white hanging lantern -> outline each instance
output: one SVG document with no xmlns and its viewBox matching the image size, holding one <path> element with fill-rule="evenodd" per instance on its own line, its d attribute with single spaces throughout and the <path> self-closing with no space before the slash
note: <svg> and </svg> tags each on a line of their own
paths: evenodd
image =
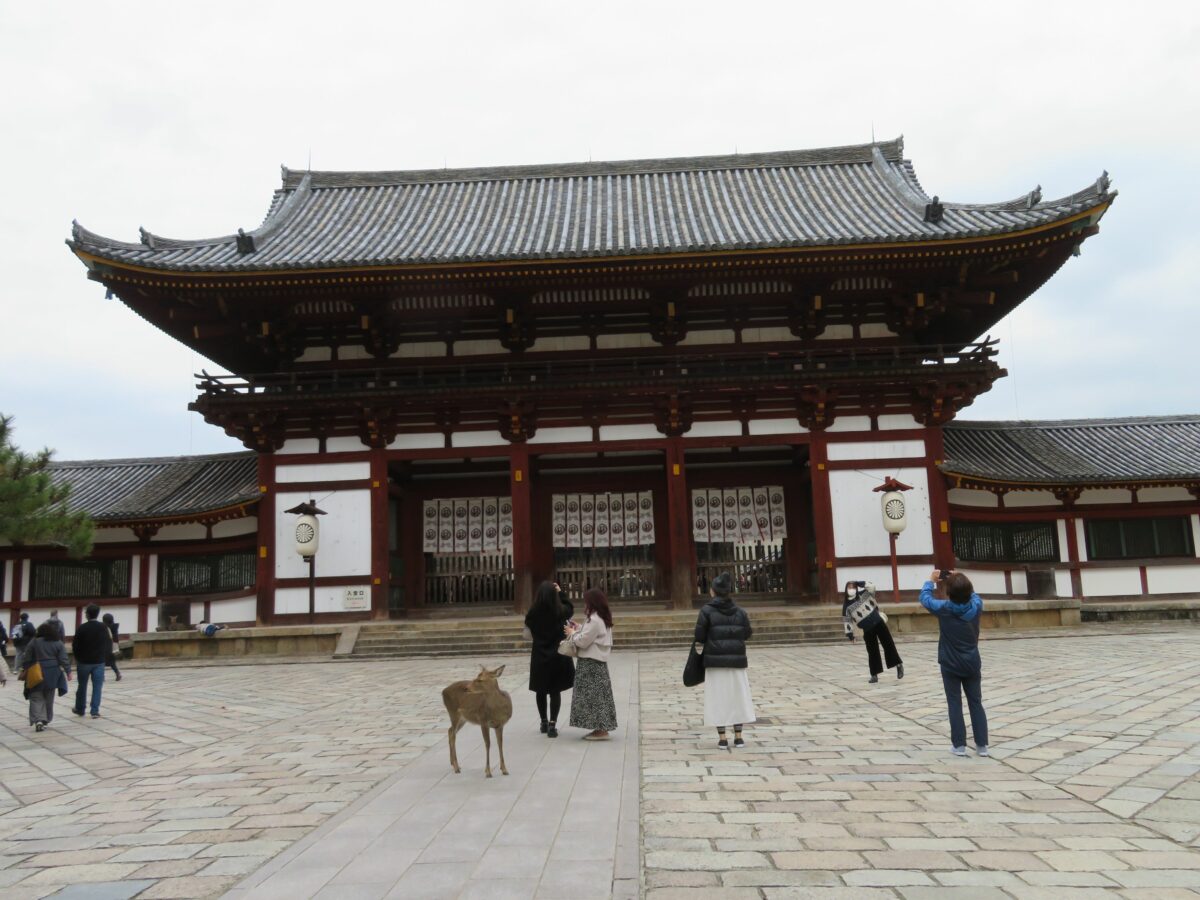
<svg viewBox="0 0 1200 900">
<path fill-rule="evenodd" d="M 887 491 L 881 495 L 881 510 L 884 529 L 891 534 L 899 534 L 904 530 L 907 524 L 906 511 L 906 506 L 903 494 L 898 491 Z"/>
<path fill-rule="evenodd" d="M 297 515 L 293 532 L 296 552 L 302 557 L 308 559 L 316 555 L 319 544 L 319 534 L 320 528 L 317 516 L 327 514 L 316 506 L 315 501 L 311 500 L 286 511 L 287 513 Z"/>
</svg>

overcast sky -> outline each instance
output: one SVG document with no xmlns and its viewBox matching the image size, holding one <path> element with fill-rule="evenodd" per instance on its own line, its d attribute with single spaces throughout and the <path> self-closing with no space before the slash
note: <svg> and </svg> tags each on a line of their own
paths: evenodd
<svg viewBox="0 0 1200 900">
<path fill-rule="evenodd" d="M 404 169 L 755 152 L 857 143 L 901 135 L 925 190 L 950 201 L 1008 200 L 1041 184 L 1047 200 L 1086 187 L 1106 168 L 1121 195 L 1081 254 L 995 330 L 1009 375 L 965 412 L 965 419 L 1037 419 L 1200 413 L 1195 359 L 1200 320 L 1197 202 L 1200 197 L 1200 4 L 1141 2 L 875 3 L 638 2 L 368 3 L 28 3 L 0 0 L 0 117 L 5 184 L 0 204 L 4 280 L 0 324 L 0 411 L 13 416 L 23 448 L 54 447 L 60 459 L 171 455 L 240 449 L 240 445 L 186 410 L 199 367 L 215 368 L 111 299 L 64 246 L 73 218 L 100 234 L 136 242 L 139 225 L 167 237 L 201 238 L 257 226 L 280 179 L 279 168 Z"/>
</svg>

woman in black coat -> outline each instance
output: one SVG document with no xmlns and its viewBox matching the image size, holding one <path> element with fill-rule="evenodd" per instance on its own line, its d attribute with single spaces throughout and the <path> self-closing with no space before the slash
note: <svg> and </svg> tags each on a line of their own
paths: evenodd
<svg viewBox="0 0 1200 900">
<path fill-rule="evenodd" d="M 746 643 L 753 633 L 748 614 L 731 599 L 732 577 L 728 572 L 723 572 L 711 581 L 711 599 L 700 611 L 694 633 L 695 647 L 702 655 L 705 673 L 705 725 L 717 727 L 719 749 L 728 749 L 726 730 L 731 724 L 734 729 L 734 747 L 744 747 L 742 726 L 756 719 L 747 672 L 748 662 Z"/>
<path fill-rule="evenodd" d="M 541 721 L 541 732 L 552 738 L 557 737 L 556 721 L 561 707 L 561 692 L 573 688 L 575 673 L 573 659 L 558 653 L 558 646 L 564 638 L 564 627 L 573 614 L 573 606 L 563 595 L 558 584 L 547 581 L 539 585 L 532 605 L 525 618 L 525 626 L 533 643 L 530 662 L 529 689 L 534 692 Z"/>
</svg>

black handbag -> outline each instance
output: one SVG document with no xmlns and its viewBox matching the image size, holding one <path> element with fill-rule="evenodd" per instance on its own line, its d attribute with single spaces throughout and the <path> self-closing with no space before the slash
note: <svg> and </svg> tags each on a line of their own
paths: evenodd
<svg viewBox="0 0 1200 900">
<path fill-rule="evenodd" d="M 683 674 L 683 684 L 688 687 L 694 687 L 704 682 L 705 678 L 703 655 L 697 651 L 694 642 L 690 648 Z"/>
</svg>

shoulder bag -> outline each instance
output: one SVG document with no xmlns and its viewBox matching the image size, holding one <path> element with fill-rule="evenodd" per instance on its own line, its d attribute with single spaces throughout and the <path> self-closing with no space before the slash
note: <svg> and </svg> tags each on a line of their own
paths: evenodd
<svg viewBox="0 0 1200 900">
<path fill-rule="evenodd" d="M 704 682 L 705 678 L 703 655 L 696 650 L 695 641 L 690 647 L 683 673 L 683 684 L 688 687 L 694 687 Z"/>
<path fill-rule="evenodd" d="M 25 668 L 18 677 L 18 680 L 23 681 L 27 690 L 35 688 L 43 682 L 43 674 L 40 662 L 36 661 L 32 665 Z"/>
<path fill-rule="evenodd" d="M 564 656 L 574 658 L 578 657 L 578 648 L 569 638 L 565 638 L 558 644 L 558 653 Z"/>
</svg>

